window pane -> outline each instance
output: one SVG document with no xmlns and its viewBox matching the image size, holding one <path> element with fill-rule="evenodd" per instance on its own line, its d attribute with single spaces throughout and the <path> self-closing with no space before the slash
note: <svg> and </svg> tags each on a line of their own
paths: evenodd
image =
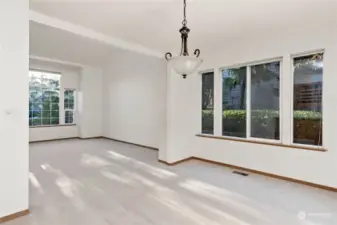
<svg viewBox="0 0 337 225">
<path fill-rule="evenodd" d="M 54 118 L 50 118 L 50 124 L 55 125 L 59 124 L 59 117 L 52 117 Z"/>
<path fill-rule="evenodd" d="M 42 119 L 41 118 L 35 119 L 35 117 L 32 121 L 32 126 L 40 126 L 42 121 Z"/>
<path fill-rule="evenodd" d="M 316 54 L 308 56 L 294 58 L 294 93 L 293 130 L 293 143 L 321 146 L 322 144 L 322 85 L 323 77 L 323 54 Z"/>
<path fill-rule="evenodd" d="M 49 110 L 45 110 L 43 111 L 42 112 L 42 118 L 46 119 L 51 117 L 51 111 Z"/>
<path fill-rule="evenodd" d="M 51 110 L 59 110 L 59 104 L 57 103 L 52 103 L 51 106 Z"/>
<path fill-rule="evenodd" d="M 207 134 L 213 134 L 213 129 L 214 109 L 214 73 L 212 72 L 208 72 L 210 73 L 206 73 L 202 74 L 202 133 Z"/>
<path fill-rule="evenodd" d="M 73 123 L 73 112 L 71 111 L 66 111 L 65 114 L 65 122 L 66 124 L 70 124 Z"/>
<path fill-rule="evenodd" d="M 42 111 L 40 109 L 36 109 L 31 111 L 32 115 L 33 118 L 36 119 L 41 118 L 42 114 Z"/>
<path fill-rule="evenodd" d="M 74 90 L 65 90 L 64 97 L 64 108 L 67 109 L 74 109 Z"/>
<path fill-rule="evenodd" d="M 50 121 L 50 117 L 45 117 L 47 118 L 42 118 L 42 125 L 50 125 L 51 124 Z"/>
<path fill-rule="evenodd" d="M 242 66 L 241 68 L 229 69 L 222 71 L 223 85 L 223 91 L 222 95 L 223 97 L 223 101 L 222 130 L 222 135 L 226 136 L 241 137 L 246 137 L 246 80 L 247 68 Z"/>
<path fill-rule="evenodd" d="M 280 62 L 274 62 L 272 63 L 263 64 L 259 65 L 251 66 L 251 137 L 260 138 L 280 140 L 280 126 L 279 111 L 280 73 Z"/>
<path fill-rule="evenodd" d="M 74 109 L 74 101 L 72 100 L 70 100 L 68 106 L 69 109 Z"/>
<path fill-rule="evenodd" d="M 50 116 L 55 118 L 59 118 L 59 111 L 51 111 L 51 115 Z"/>
</svg>

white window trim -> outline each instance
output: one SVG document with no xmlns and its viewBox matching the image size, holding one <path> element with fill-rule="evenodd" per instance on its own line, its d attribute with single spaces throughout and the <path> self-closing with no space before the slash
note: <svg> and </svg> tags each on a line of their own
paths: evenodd
<svg viewBox="0 0 337 225">
<path fill-rule="evenodd" d="M 291 54 L 290 56 L 291 58 L 290 62 L 291 72 L 291 77 L 290 82 L 291 86 L 290 90 L 291 94 L 290 102 L 291 106 L 290 115 L 291 115 L 290 126 L 290 145 L 302 147 L 310 147 L 320 149 L 325 149 L 325 145 L 326 141 L 325 139 L 326 135 L 324 135 L 324 130 L 323 130 L 325 126 L 324 123 L 324 92 L 325 94 L 324 87 L 324 57 L 323 60 L 323 66 L 322 83 L 323 81 L 322 88 L 322 99 L 321 103 L 322 111 L 322 122 L 323 126 L 322 131 L 322 145 L 320 146 L 305 144 L 294 143 L 294 120 L 293 122 L 294 114 L 294 106 L 293 108 L 294 102 L 294 82 L 295 76 L 294 71 L 295 73 L 294 63 L 294 59 L 300 57 L 308 56 L 316 54 L 325 54 L 325 49 L 320 49 L 318 50 L 308 51 L 300 53 Z"/>
<path fill-rule="evenodd" d="M 77 105 L 77 92 L 75 88 L 64 88 L 63 91 L 63 96 L 66 90 L 67 91 L 73 91 L 74 99 L 74 108 L 72 109 L 66 109 L 64 105 L 64 96 L 63 99 L 63 111 L 62 109 L 63 124 L 68 125 L 76 125 L 76 121 Z M 67 111 L 69 111 L 73 112 L 73 123 L 66 123 L 65 120 L 65 116 Z"/>
<path fill-rule="evenodd" d="M 249 66 L 246 66 L 246 103 L 246 139 L 250 139 L 252 138 L 251 135 L 251 65 L 247 65 Z"/>
</svg>

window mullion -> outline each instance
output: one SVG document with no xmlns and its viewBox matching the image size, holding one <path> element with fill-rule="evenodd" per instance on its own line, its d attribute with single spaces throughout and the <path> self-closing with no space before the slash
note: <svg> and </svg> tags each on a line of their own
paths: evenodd
<svg viewBox="0 0 337 225">
<path fill-rule="evenodd" d="M 293 113 L 293 78 L 294 80 L 293 72 L 292 59 L 287 55 L 283 60 L 281 65 L 280 88 L 280 121 L 281 125 L 280 130 L 280 136 L 282 143 L 290 145 L 292 142 L 292 137 L 293 131 L 292 127 L 293 121 L 292 117 Z"/>
<path fill-rule="evenodd" d="M 249 138 L 251 137 L 251 67 L 249 66 L 247 66 L 246 73 L 246 137 Z"/>
<path fill-rule="evenodd" d="M 223 135 L 222 134 L 222 116 L 223 112 L 222 105 L 222 73 L 216 68 L 214 68 L 214 135 L 219 136 Z"/>
</svg>

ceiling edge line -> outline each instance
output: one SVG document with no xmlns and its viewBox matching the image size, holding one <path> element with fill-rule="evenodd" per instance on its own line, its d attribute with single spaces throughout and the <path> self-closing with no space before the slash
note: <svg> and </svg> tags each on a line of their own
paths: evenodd
<svg viewBox="0 0 337 225">
<path fill-rule="evenodd" d="M 43 57 L 35 55 L 29 55 L 29 59 L 42 61 L 47 62 L 60 64 L 64 65 L 78 67 L 80 68 L 89 67 L 83 64 L 67 61 L 57 59 L 53 58 Z"/>
<path fill-rule="evenodd" d="M 163 53 L 149 49 L 139 44 L 126 41 L 122 39 L 106 35 L 101 33 L 81 26 L 62 20 L 31 10 L 29 12 L 29 20 L 37 23 L 45 25 L 51 27 L 60 29 L 71 33 L 91 39 L 99 41 L 118 48 L 135 52 L 149 56 L 153 56 L 154 57 L 163 59 Z"/>
</svg>

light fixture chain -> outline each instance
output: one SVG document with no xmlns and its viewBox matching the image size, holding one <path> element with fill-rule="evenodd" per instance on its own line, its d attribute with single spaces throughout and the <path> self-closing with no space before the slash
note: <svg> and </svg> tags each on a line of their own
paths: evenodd
<svg viewBox="0 0 337 225">
<path fill-rule="evenodd" d="M 186 0 L 184 0 L 184 11 L 183 9 L 184 18 L 182 22 L 183 26 L 186 26 L 187 22 L 186 17 L 186 7 L 187 3 L 186 5 Z"/>
</svg>

